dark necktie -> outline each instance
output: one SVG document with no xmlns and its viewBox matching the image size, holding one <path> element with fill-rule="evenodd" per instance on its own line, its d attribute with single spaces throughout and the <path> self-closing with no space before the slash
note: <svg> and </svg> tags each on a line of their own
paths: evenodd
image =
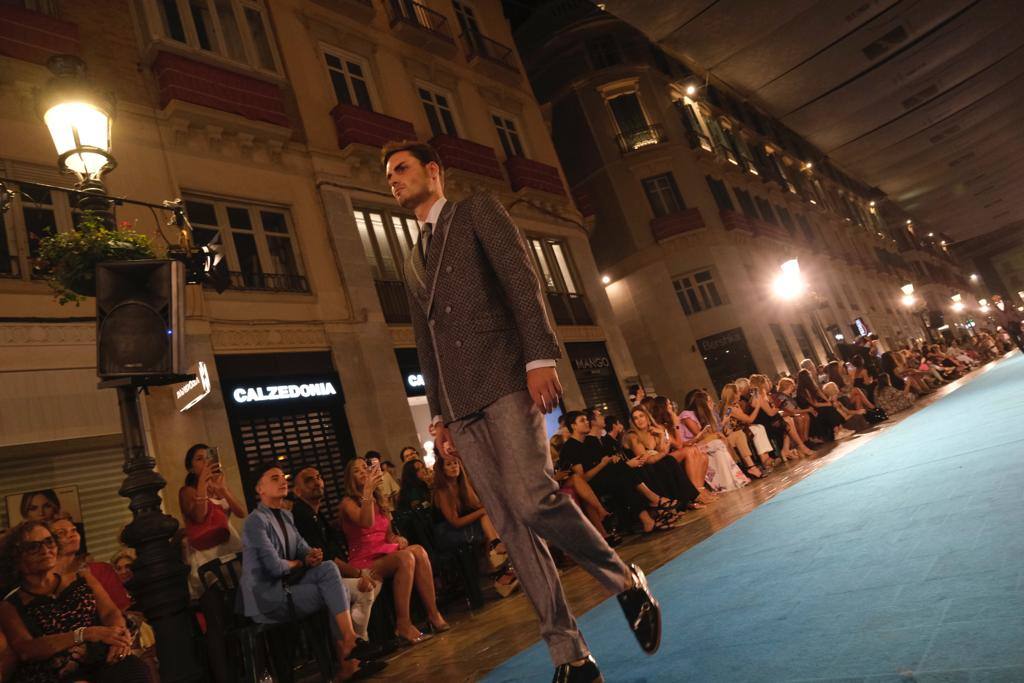
<svg viewBox="0 0 1024 683">
<path fill-rule="evenodd" d="M 284 551 L 285 559 L 290 559 L 289 536 L 287 528 L 281 510 L 274 508 L 270 508 L 279 525 L 283 535 L 285 548 Z"/>
<path fill-rule="evenodd" d="M 426 268 L 429 245 L 432 235 L 433 227 L 432 223 L 426 222 L 428 223 L 424 223 L 418 243 L 420 247 L 420 255 L 424 268 Z"/>
</svg>

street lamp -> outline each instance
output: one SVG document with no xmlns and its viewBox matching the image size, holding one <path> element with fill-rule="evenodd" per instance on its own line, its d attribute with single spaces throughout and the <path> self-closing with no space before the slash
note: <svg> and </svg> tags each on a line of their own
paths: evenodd
<svg viewBox="0 0 1024 683">
<path fill-rule="evenodd" d="M 780 267 L 781 272 L 773 281 L 772 288 L 777 298 L 786 301 L 795 301 L 805 294 L 807 295 L 808 308 L 814 331 L 826 353 L 833 357 L 836 357 L 834 343 L 822 326 L 817 314 L 816 307 L 822 301 L 816 292 L 809 290 L 808 284 L 801 272 L 798 259 L 794 258 L 783 262 Z M 834 340 L 841 341 L 837 335 Z"/>
<path fill-rule="evenodd" d="M 958 313 L 964 311 L 965 305 L 961 300 L 962 296 L 958 293 L 951 296 L 952 304 L 952 309 Z"/>
<path fill-rule="evenodd" d="M 103 196 L 106 192 L 102 177 L 116 167 L 116 161 L 111 154 L 111 129 L 114 112 L 114 100 L 112 94 L 101 92 L 87 79 L 85 62 L 73 55 L 55 55 L 48 60 L 47 66 L 54 75 L 39 94 L 38 103 L 41 115 L 48 128 L 58 156 L 58 166 L 63 173 L 74 174 L 77 178 L 76 189 L 80 191 L 78 198 L 78 208 L 101 211 L 109 209 L 110 201 Z"/>
<path fill-rule="evenodd" d="M 916 304 L 916 297 L 914 297 L 914 284 L 908 283 L 901 287 L 901 291 L 903 292 L 902 303 L 905 307 L 910 308 Z"/>
<path fill-rule="evenodd" d="M 798 260 L 794 258 L 783 263 L 780 267 L 782 272 L 776 277 L 773 283 L 773 290 L 780 299 L 787 300 L 794 300 L 804 293 L 807 287 L 806 282 L 802 276 Z"/>
<path fill-rule="evenodd" d="M 133 518 L 121 534 L 124 542 L 138 551 L 133 568 L 132 592 L 154 630 L 162 680 L 181 682 L 202 681 L 203 675 L 192 636 L 191 617 L 188 611 L 187 567 L 182 563 L 179 550 L 171 540 L 178 528 L 178 521 L 163 512 L 160 491 L 167 485 L 146 445 L 138 393 L 147 386 L 183 381 L 179 378 L 129 377 L 101 381 L 99 387 L 117 389 L 124 454 L 123 471 L 126 475 L 118 493 L 129 500 Z M 113 97 L 100 91 L 85 78 L 85 63 L 76 56 L 56 54 L 47 64 L 54 76 L 40 92 L 37 103 L 40 115 L 48 128 L 58 155 L 60 171 L 76 175 L 77 208 L 98 212 L 113 228 L 112 199 L 107 196 L 102 177 L 117 165 L 110 151 L 114 110 Z M 174 204 L 163 207 L 174 211 L 180 223 L 184 212 Z"/>
<path fill-rule="evenodd" d="M 980 308 L 980 312 L 984 314 L 988 313 L 990 309 L 987 299 L 982 298 L 978 301 Z"/>
</svg>

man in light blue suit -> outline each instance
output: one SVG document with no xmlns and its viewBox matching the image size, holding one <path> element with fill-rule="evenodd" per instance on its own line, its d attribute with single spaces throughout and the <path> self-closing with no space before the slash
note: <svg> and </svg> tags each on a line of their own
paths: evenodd
<svg viewBox="0 0 1024 683">
<path fill-rule="evenodd" d="M 350 599 L 334 562 L 323 562 L 323 549 L 309 547 L 297 530 L 291 514 L 283 505 L 290 485 L 284 472 L 279 467 L 270 467 L 261 474 L 256 487 L 261 503 L 245 520 L 243 535 L 243 571 L 240 587 L 245 615 L 260 623 L 280 623 L 303 618 L 325 608 L 329 614 L 341 669 L 338 680 L 363 677 L 382 668 L 382 663 L 361 662 L 348 658 L 356 643 L 356 638 L 349 612 Z"/>
</svg>

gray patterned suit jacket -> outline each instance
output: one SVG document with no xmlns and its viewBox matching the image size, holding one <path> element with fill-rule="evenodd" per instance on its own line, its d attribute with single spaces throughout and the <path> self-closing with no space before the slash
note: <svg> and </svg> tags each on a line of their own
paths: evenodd
<svg viewBox="0 0 1024 683">
<path fill-rule="evenodd" d="M 448 201 L 441 211 L 431 239 L 425 268 L 420 259 L 418 248 L 411 250 L 404 269 L 413 327 L 430 410 L 448 423 L 483 409 L 501 397 L 527 388 L 525 364 L 534 360 L 559 358 L 561 353 L 553 330 L 548 320 L 541 290 L 525 240 L 500 202 L 490 194 L 478 194 L 457 202 Z"/>
</svg>

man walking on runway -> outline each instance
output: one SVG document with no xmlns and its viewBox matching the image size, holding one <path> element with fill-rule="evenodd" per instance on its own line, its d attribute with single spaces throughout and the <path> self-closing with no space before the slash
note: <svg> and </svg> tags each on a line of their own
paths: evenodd
<svg viewBox="0 0 1024 683">
<path fill-rule="evenodd" d="M 568 607 L 546 541 L 556 545 L 617 596 L 630 627 L 647 654 L 657 651 L 661 635 L 660 607 L 648 590 L 645 574 L 635 565 L 626 567 L 568 496 L 560 494 L 553 478 L 543 416 L 558 405 L 562 392 L 555 367 L 561 351 L 546 315 L 541 291 L 525 242 L 503 206 L 490 194 L 478 194 L 454 203 L 443 197 L 444 167 L 434 148 L 422 143 L 402 142 L 385 145 L 383 155 L 388 185 L 398 204 L 416 214 L 421 236 L 405 262 L 405 278 L 421 367 L 436 430 L 435 449 L 442 457 L 460 457 L 507 549 L 522 587 L 539 616 L 542 633 L 556 667 L 555 682 L 599 681 L 603 679 Z"/>
</svg>

